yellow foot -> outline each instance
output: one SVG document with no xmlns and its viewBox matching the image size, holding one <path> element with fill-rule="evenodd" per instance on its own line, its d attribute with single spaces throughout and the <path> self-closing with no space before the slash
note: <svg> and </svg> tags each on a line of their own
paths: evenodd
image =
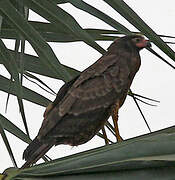
<svg viewBox="0 0 175 180">
<path fill-rule="evenodd" d="M 122 137 L 120 135 L 118 125 L 118 112 L 120 105 L 119 107 L 119 103 L 117 103 L 113 106 L 112 111 L 112 117 L 114 125 L 115 132 L 116 136 L 117 142 L 119 142 L 123 141 Z"/>
<path fill-rule="evenodd" d="M 109 143 L 105 129 L 105 127 L 102 128 L 103 137 L 104 135 L 105 144 L 108 145 Z"/>
<path fill-rule="evenodd" d="M 118 142 L 124 141 L 123 140 L 123 138 L 119 135 L 116 137 L 117 141 Z"/>
</svg>

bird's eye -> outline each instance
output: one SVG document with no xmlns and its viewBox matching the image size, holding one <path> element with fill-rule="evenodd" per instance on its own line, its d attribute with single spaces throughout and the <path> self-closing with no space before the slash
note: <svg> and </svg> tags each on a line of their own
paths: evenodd
<svg viewBox="0 0 175 180">
<path fill-rule="evenodd" d="M 135 38 L 135 42 L 138 42 L 136 43 L 140 42 L 140 38 Z"/>
</svg>

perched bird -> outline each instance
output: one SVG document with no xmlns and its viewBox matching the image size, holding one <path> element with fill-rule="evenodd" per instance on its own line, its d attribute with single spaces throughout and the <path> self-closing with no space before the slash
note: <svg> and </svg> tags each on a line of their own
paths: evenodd
<svg viewBox="0 0 175 180">
<path fill-rule="evenodd" d="M 66 144 L 73 146 L 77 146 L 86 143 L 96 135 L 106 122 L 111 115 L 115 118 L 118 108 L 121 107 L 124 102 L 134 77 L 140 66 L 141 62 L 139 52 L 142 49 L 150 46 L 150 42 L 140 35 L 129 35 L 117 39 L 110 45 L 106 53 L 92 65 L 83 71 L 80 75 L 64 85 L 59 91 L 56 98 L 52 104 L 46 109 L 43 122 L 38 134 L 34 140 L 29 145 L 23 153 L 23 157 L 26 161 L 22 168 L 28 167 L 42 157 L 53 145 Z M 117 122 L 114 122 L 116 130 L 117 134 Z"/>
</svg>

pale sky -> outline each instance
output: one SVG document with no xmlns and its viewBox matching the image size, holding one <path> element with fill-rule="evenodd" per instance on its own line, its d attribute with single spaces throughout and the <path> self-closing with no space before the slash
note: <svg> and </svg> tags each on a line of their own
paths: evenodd
<svg viewBox="0 0 175 180">
<path fill-rule="evenodd" d="M 140 103 L 138 104 L 140 105 L 152 131 L 154 131 L 174 125 L 175 89 L 174 81 L 175 82 L 174 70 L 159 59 L 146 50 L 141 51 L 142 64 L 140 69 L 135 78 L 131 88 L 135 93 L 161 101 L 156 108 Z M 149 0 L 145 1 L 133 0 L 126 0 L 125 2 L 132 7 L 151 28 L 158 34 L 175 36 L 175 20 L 174 1 L 167 1 Z M 96 51 L 82 42 L 78 43 L 50 43 L 50 44 L 61 63 L 82 71 L 98 59 L 101 55 Z M 147 133 L 149 132 L 136 106 L 131 97 L 128 97 L 120 110 L 119 117 L 119 126 L 122 138 L 126 139 Z M 95 137 L 89 142 L 83 145 L 77 147 L 73 147 L 62 145 L 52 148 L 47 154 L 53 159 L 65 156 L 104 145 L 104 141 L 98 137 Z M 24 101 L 25 107 L 25 111 L 32 140 L 37 134 L 42 121 L 42 115 L 45 108 L 41 107 L 29 102 Z M 69 5 L 62 5 L 63 8 L 73 15 L 83 28 L 90 28 L 113 29 L 113 28 L 99 20 Z M 24 130 L 23 124 L 20 116 L 16 97 L 10 95 L 10 99 L 7 113 L 5 113 L 5 106 L 7 95 L 6 93 L 0 91 L 1 104 L 0 109 L 0 113 L 2 114 L 23 130 Z M 102 1 L 98 0 L 98 1 L 87 0 L 86 2 L 90 3 L 123 24 L 127 26 L 130 30 L 134 31 L 137 30 L 117 13 Z M 25 162 L 22 159 L 22 154 L 27 145 L 27 144 L 18 139 L 11 134 L 7 133 L 9 141 L 19 167 Z M 5 146 L 0 136 L 0 172 L 9 167 L 13 166 Z M 63 82 L 39 76 L 46 83 L 57 92 L 63 83 Z M 35 85 L 25 80 L 23 84 L 40 93 L 53 101 L 54 96 L 49 95 Z M 32 12 L 29 16 L 30 20 L 43 21 L 43 19 Z M 159 53 L 170 62 L 175 65 L 171 60 L 156 47 L 152 44 L 152 48 Z M 14 41 L 10 40 L 6 40 L 5 42 L 8 48 L 14 49 Z M 9 76 L 4 67 L 0 64 L 0 74 L 9 77 Z M 26 45 L 26 53 L 32 54 L 36 55 L 27 42 Z M 107 48 L 111 42 L 98 42 L 102 47 Z M 175 46 L 170 45 L 172 49 L 175 50 Z M 114 137 L 110 138 L 115 141 Z"/>
</svg>

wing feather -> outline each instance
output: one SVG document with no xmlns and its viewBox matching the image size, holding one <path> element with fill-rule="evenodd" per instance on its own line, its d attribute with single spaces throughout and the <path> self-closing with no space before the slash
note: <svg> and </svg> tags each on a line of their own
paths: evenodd
<svg viewBox="0 0 175 180">
<path fill-rule="evenodd" d="M 63 100 L 59 105 L 59 115 L 72 114 L 77 116 L 77 115 L 103 107 L 105 108 L 115 103 L 120 97 L 123 92 L 127 93 L 128 87 L 128 78 L 130 72 L 127 63 L 127 59 L 122 56 L 122 60 L 118 55 L 111 55 L 109 56 L 102 56 L 104 57 L 97 61 L 99 62 L 94 64 L 89 68 L 85 70 L 75 82 Z"/>
<path fill-rule="evenodd" d="M 98 61 L 81 73 L 81 75 L 70 83 L 66 85 L 58 92 L 58 96 L 54 102 L 54 107 L 45 120 L 44 120 L 39 132 L 38 137 L 41 140 L 48 132 L 52 130 L 59 121 L 63 119 L 63 116 L 70 114 L 77 116 L 95 110 L 102 108 L 108 108 L 116 102 L 122 96 L 123 92 L 127 93 L 129 81 L 128 77 L 130 72 L 127 63 L 127 58 L 121 57 L 117 55 L 109 55 L 101 57 Z"/>
<path fill-rule="evenodd" d="M 103 56 L 97 61 L 89 67 L 84 71 L 82 72 L 80 76 L 77 80 L 73 85 L 74 87 L 78 87 L 81 84 L 87 80 L 88 80 L 93 77 L 101 75 L 104 71 L 114 64 L 115 64 L 116 60 L 116 55 L 112 54 L 113 55 Z"/>
</svg>

